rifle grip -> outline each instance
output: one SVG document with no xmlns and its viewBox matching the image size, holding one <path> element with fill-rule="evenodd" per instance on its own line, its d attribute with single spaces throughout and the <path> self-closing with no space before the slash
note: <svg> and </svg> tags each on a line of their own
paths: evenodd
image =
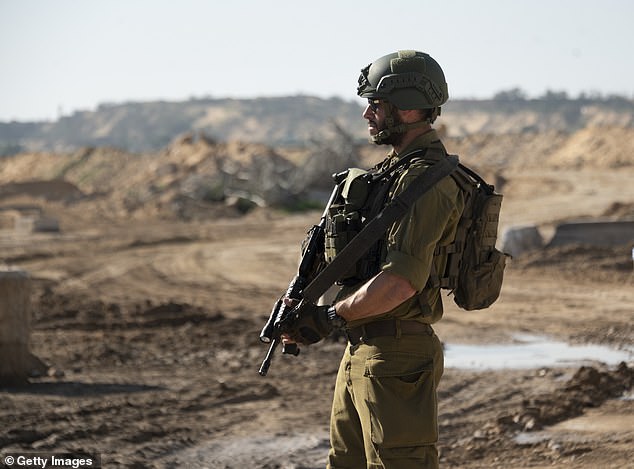
<svg viewBox="0 0 634 469">
<path fill-rule="evenodd" d="M 282 350 L 282 354 L 290 354 L 294 356 L 295 356 L 299 355 L 300 351 L 299 346 L 295 343 L 286 343 L 288 344 L 283 344 Z"/>
</svg>

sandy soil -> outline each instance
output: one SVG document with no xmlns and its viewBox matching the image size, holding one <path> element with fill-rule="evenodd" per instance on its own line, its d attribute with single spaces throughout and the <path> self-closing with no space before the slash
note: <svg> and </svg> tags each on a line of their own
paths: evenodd
<svg viewBox="0 0 634 469">
<path fill-rule="evenodd" d="M 184 223 L 175 220 L 103 221 L 90 217 L 88 205 L 51 205 L 46 212 L 60 219 L 61 233 L 20 233 L 10 230 L 0 232 L 3 262 L 28 271 L 33 279 L 33 318 L 32 351 L 51 366 L 50 375 L 33 378 L 28 386 L 0 388 L 0 451 L 82 451 L 101 454 L 105 467 L 323 468 L 328 446 L 327 428 L 334 377 L 345 343 L 334 338 L 303 350 L 298 358 L 277 355 L 266 379 L 256 373 L 266 349 L 257 337 L 274 301 L 285 289 L 296 268 L 299 243 L 319 214 L 288 215 L 259 209 L 242 218 Z M 521 369 L 490 370 L 447 368 L 440 389 L 440 448 L 443 467 L 460 468 L 634 468 L 634 402 L 632 398 L 634 329 L 634 282 L 629 247 L 595 248 L 574 246 L 531 253 L 510 262 L 501 299 L 489 310 L 469 313 L 459 311 L 448 297 L 445 317 L 435 328 L 445 344 L 511 344 L 517 334 L 542 335 L 573 344 L 601 344 L 630 353 L 629 363 L 605 365 L 600 355 L 591 363 Z M 572 171 L 528 169 L 505 172 L 504 226 L 534 222 L 547 233 L 557 220 L 602 215 L 615 202 L 634 202 L 632 166 L 613 170 L 580 169 Z"/>
</svg>

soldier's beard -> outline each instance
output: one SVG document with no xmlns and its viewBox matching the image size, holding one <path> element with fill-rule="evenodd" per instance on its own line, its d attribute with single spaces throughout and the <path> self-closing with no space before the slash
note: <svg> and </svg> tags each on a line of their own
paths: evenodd
<svg viewBox="0 0 634 469">
<path fill-rule="evenodd" d="M 380 128 L 378 133 L 373 138 L 373 142 L 378 145 L 387 145 L 398 146 L 402 142 L 404 137 L 404 133 L 399 132 L 395 132 L 391 130 L 389 135 L 385 137 L 379 137 L 380 132 L 388 129 L 388 127 L 384 120 L 383 126 Z M 404 122 L 402 120 L 397 113 L 393 113 L 393 123 L 392 128 L 395 128 Z"/>
</svg>

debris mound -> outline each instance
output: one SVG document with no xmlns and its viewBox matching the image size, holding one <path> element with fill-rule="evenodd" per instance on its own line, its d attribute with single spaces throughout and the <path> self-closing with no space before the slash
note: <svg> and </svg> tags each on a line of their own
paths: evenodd
<svg viewBox="0 0 634 469">
<path fill-rule="evenodd" d="M 498 417 L 497 426 L 499 431 L 533 431 L 583 414 L 585 409 L 591 407 L 598 407 L 608 399 L 620 397 L 631 390 L 634 379 L 634 368 L 629 367 L 623 361 L 614 371 L 600 371 L 593 367 L 585 366 L 579 368 L 572 378 L 556 391 L 525 400 L 517 411 Z"/>
</svg>

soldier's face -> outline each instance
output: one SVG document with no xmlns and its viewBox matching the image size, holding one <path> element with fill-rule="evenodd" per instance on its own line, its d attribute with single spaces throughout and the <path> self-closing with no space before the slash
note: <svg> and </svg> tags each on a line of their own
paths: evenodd
<svg viewBox="0 0 634 469">
<path fill-rule="evenodd" d="M 385 104 L 383 101 L 376 99 L 368 99 L 368 104 L 365 109 L 362 117 L 368 121 L 368 132 L 372 137 L 385 128 Z"/>
<path fill-rule="evenodd" d="M 368 121 L 368 130 L 371 137 L 375 136 L 380 132 L 387 129 L 386 116 L 387 105 L 385 101 L 374 99 L 368 99 L 368 104 L 364 111 L 363 116 Z M 392 145 L 396 145 L 400 144 L 403 138 L 403 133 L 393 133 L 386 138 L 382 138 L 379 142 L 375 141 L 375 143 Z M 403 122 L 400 110 L 394 109 L 394 112 L 392 112 L 393 126 L 397 126 Z"/>
</svg>

